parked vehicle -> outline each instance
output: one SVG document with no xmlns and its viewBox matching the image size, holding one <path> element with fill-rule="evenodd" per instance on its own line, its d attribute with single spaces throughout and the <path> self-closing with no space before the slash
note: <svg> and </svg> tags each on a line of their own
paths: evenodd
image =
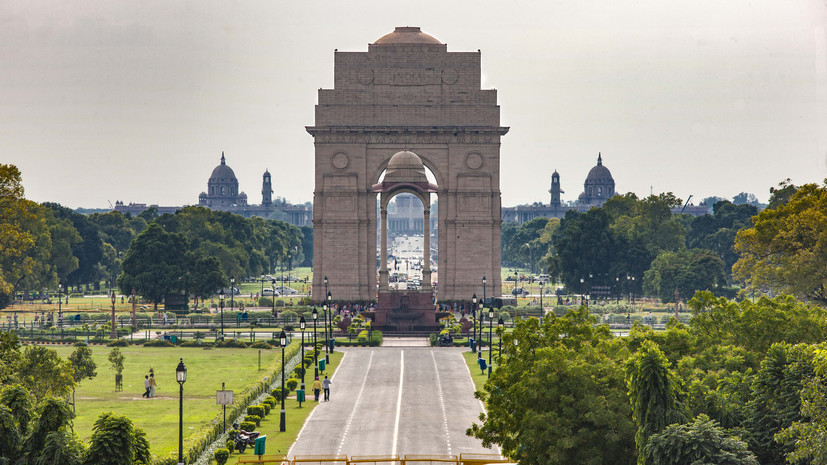
<svg viewBox="0 0 827 465">
<path fill-rule="evenodd" d="M 298 294 L 298 291 L 292 288 L 284 286 L 280 286 L 275 289 L 282 295 L 285 296 L 290 295 L 294 295 Z"/>
<path fill-rule="evenodd" d="M 261 433 L 257 431 L 249 432 L 239 429 L 239 424 L 233 424 L 233 428 L 238 430 L 238 433 L 234 439 L 235 447 L 239 454 L 244 452 L 247 446 L 255 446 L 255 440 Z"/>
<path fill-rule="evenodd" d="M 524 297 L 528 295 L 529 293 L 527 290 L 521 287 L 515 287 L 512 291 L 512 295 Z"/>
<path fill-rule="evenodd" d="M 263 296 L 273 296 L 275 292 L 275 296 L 281 296 L 280 292 L 277 289 L 275 290 L 271 288 L 265 288 L 262 293 Z"/>
</svg>

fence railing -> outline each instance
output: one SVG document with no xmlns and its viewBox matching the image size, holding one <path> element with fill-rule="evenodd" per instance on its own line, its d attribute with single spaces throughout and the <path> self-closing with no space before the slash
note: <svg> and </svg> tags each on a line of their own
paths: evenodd
<svg viewBox="0 0 827 465">
<path fill-rule="evenodd" d="M 312 455 L 296 456 L 289 460 L 286 456 L 272 455 L 267 455 L 239 457 L 237 464 L 272 464 L 295 465 L 343 465 L 362 464 L 385 465 L 411 465 L 430 464 L 481 465 L 501 463 L 508 463 L 508 460 L 496 454 L 471 454 L 449 455 L 427 454 L 405 454 L 404 456 L 392 455 L 363 455 L 359 456 L 333 455 Z"/>
</svg>

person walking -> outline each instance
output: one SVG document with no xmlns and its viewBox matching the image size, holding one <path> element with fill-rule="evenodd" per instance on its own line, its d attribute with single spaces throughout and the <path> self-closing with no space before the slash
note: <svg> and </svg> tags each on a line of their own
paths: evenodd
<svg viewBox="0 0 827 465">
<path fill-rule="evenodd" d="M 327 378 L 329 377 L 325 375 L 325 378 L 322 383 L 324 391 L 324 401 L 329 401 L 330 393 L 330 384 L 333 382 Z"/>
<path fill-rule="evenodd" d="M 314 390 L 315 401 L 317 402 L 319 401 L 319 397 L 322 386 L 321 382 L 320 382 L 318 377 L 316 377 L 314 382 L 312 386 L 313 392 Z"/>
<path fill-rule="evenodd" d="M 156 392 L 157 385 L 156 381 L 154 377 L 154 373 L 151 373 L 149 377 L 149 388 L 150 386 L 149 397 L 153 399 L 156 395 L 155 390 Z"/>
<path fill-rule="evenodd" d="M 145 379 L 144 383 L 145 391 L 142 395 L 142 397 L 144 397 L 148 398 L 150 393 L 150 385 L 149 376 L 145 374 Z"/>
</svg>

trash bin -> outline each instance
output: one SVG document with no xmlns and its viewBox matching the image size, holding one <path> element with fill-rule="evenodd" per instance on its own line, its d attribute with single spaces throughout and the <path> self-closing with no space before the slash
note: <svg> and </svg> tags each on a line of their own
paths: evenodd
<svg viewBox="0 0 827 465">
<path fill-rule="evenodd" d="M 171 335 L 170 337 L 170 341 L 174 344 L 176 344 L 178 339 L 179 338 L 175 335 Z"/>
<path fill-rule="evenodd" d="M 305 390 L 301 389 L 297 389 L 296 392 L 297 401 L 300 402 L 305 402 Z"/>
<path fill-rule="evenodd" d="M 477 351 L 476 350 L 476 342 L 474 338 L 469 338 L 469 344 L 472 351 L 473 352 Z"/>
<path fill-rule="evenodd" d="M 484 373 L 487 367 L 487 364 L 485 360 L 485 359 L 480 358 L 478 360 L 480 367 L 480 368 Z"/>
<path fill-rule="evenodd" d="M 254 448 L 254 455 L 265 455 L 265 449 L 266 435 L 263 435 L 255 439 Z"/>
<path fill-rule="evenodd" d="M 334 351 L 335 341 L 335 339 L 330 339 L 329 342 L 329 349 L 332 353 Z"/>
<path fill-rule="evenodd" d="M 319 370 L 320 372 L 324 372 L 325 368 L 325 361 L 326 360 L 322 359 L 318 361 L 319 365 Z"/>
<path fill-rule="evenodd" d="M 163 340 L 171 341 L 171 336 L 167 335 L 163 335 Z"/>
</svg>

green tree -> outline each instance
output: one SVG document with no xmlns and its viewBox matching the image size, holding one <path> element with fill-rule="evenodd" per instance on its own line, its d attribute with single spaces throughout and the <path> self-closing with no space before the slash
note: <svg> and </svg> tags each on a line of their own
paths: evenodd
<svg viewBox="0 0 827 465">
<path fill-rule="evenodd" d="M 168 233 L 160 225 L 153 223 L 148 226 L 134 241 L 123 262 L 123 272 L 118 278 L 118 285 L 122 293 L 130 293 L 133 288 L 140 294 L 153 302 L 157 312 L 157 304 L 161 302 L 165 295 L 178 291 L 183 291 L 184 283 L 179 278 L 187 275 L 187 265 L 190 258 L 188 241 L 181 233 Z"/>
<path fill-rule="evenodd" d="M 7 296 L 11 294 L 16 283 L 15 277 L 25 273 L 25 271 L 16 271 L 23 265 L 22 258 L 27 251 L 35 245 L 34 237 L 20 224 L 25 219 L 31 217 L 24 202 L 24 191 L 20 172 L 15 165 L 0 164 L 0 293 Z M 1 309 L 6 305 L 0 305 Z"/>
<path fill-rule="evenodd" d="M 668 425 L 682 422 L 685 417 L 683 409 L 678 401 L 679 389 L 679 384 L 669 367 L 669 362 L 656 344 L 650 341 L 644 341 L 638 351 L 627 361 L 625 366 L 627 386 L 632 407 L 632 415 L 637 427 L 635 438 L 638 456 L 638 464 L 646 464 L 646 457 L 645 452 L 648 440 L 653 435 L 661 432 Z"/>
<path fill-rule="evenodd" d="M 69 355 L 68 360 L 73 369 L 73 378 L 76 385 L 86 378 L 91 379 L 97 375 L 96 370 L 97 366 L 92 357 L 92 350 L 85 344 L 80 345 Z M 72 394 L 73 404 L 72 402 L 73 410 L 75 405 L 74 400 L 75 389 L 73 388 Z"/>
<path fill-rule="evenodd" d="M 82 465 L 84 456 L 86 455 L 86 448 L 76 435 L 68 428 L 62 428 L 57 431 L 51 432 L 47 435 L 43 448 L 35 460 L 34 465 Z"/>
<path fill-rule="evenodd" d="M 827 180 L 824 185 L 804 184 L 783 204 L 774 209 L 765 209 L 755 217 L 753 227 L 739 231 L 735 241 L 735 250 L 742 255 L 733 268 L 734 276 L 754 290 L 768 285 L 772 291 L 786 292 L 824 304 L 827 303 L 827 292 L 824 287 L 827 282 L 827 271 L 823 257 L 827 256 Z"/>
<path fill-rule="evenodd" d="M 73 377 L 74 371 L 70 363 L 60 358 L 55 350 L 40 346 L 27 346 L 23 352 L 17 368 L 17 379 L 38 401 L 48 396 L 61 397 L 66 396 L 72 389 L 75 383 Z"/>
<path fill-rule="evenodd" d="M 691 424 L 683 425 L 675 424 L 667 426 L 662 432 L 651 437 L 646 448 L 646 462 L 653 465 L 711 464 L 719 465 L 758 465 L 759 463 L 747 447 L 746 443 L 737 438 L 728 436 L 725 432 L 714 420 L 710 420 L 706 415 L 700 414 Z"/>
<path fill-rule="evenodd" d="M 143 460 L 148 458 L 146 446 L 145 435 L 141 433 L 137 433 L 140 429 L 134 427 L 131 420 L 124 416 L 115 415 L 111 411 L 100 415 L 94 424 L 88 452 L 84 464 L 89 465 L 136 465 L 140 463 L 148 463 Z M 142 437 L 144 440 L 136 440 L 136 437 Z"/>
<path fill-rule="evenodd" d="M 15 332 L 9 331 L 4 332 L 0 332 L 0 385 L 6 384 L 12 380 L 21 355 L 20 350 L 20 344 L 19 339 Z"/>
<path fill-rule="evenodd" d="M 814 376 L 806 382 L 801 394 L 801 419 L 794 422 L 775 436 L 775 440 L 781 443 L 791 451 L 786 457 L 789 463 L 807 463 L 815 465 L 827 465 L 827 398 L 824 394 L 827 390 L 827 351 L 823 348 L 816 348 L 813 355 Z"/>
<path fill-rule="evenodd" d="M 55 203 L 47 203 L 41 204 L 51 211 L 55 218 L 59 220 L 66 219 L 70 221 L 81 237 L 81 241 L 72 245 L 73 254 L 78 260 L 78 268 L 73 271 L 66 276 L 67 283 L 78 285 L 96 282 L 99 277 L 99 268 L 103 259 L 103 242 L 101 238 L 99 229 L 87 216 Z"/>
<path fill-rule="evenodd" d="M 697 249 L 690 250 L 682 249 L 676 252 L 663 252 L 656 257 L 650 268 L 644 275 L 643 289 L 645 294 L 656 296 L 666 303 L 675 302 L 675 290 L 677 290 L 679 298 L 685 300 L 690 298 L 699 290 L 709 290 L 726 284 L 723 261 L 709 250 Z"/>
<path fill-rule="evenodd" d="M 484 445 L 499 444 L 507 457 L 524 464 L 604 463 L 632 463 L 634 458 L 631 445 L 634 431 L 629 404 L 625 394 L 621 355 L 625 352 L 618 341 L 613 341 L 606 327 L 594 327 L 595 319 L 582 309 L 558 318 L 548 315 L 542 321 L 535 318 L 517 321 L 514 331 L 503 336 L 503 351 L 500 365 L 477 396 L 486 402 L 487 412 L 479 417 L 482 424 L 473 424 L 467 433 L 481 440 Z"/>
<path fill-rule="evenodd" d="M 20 384 L 7 386 L 0 391 L 0 403 L 10 409 L 20 435 L 26 435 L 29 431 L 29 425 L 34 415 L 33 399 L 28 390 Z"/>
<path fill-rule="evenodd" d="M 206 299 L 213 295 L 217 290 L 226 284 L 228 280 L 222 269 L 219 261 L 214 257 L 210 257 L 199 255 L 193 259 L 189 276 L 189 291 L 195 298 Z"/>
<path fill-rule="evenodd" d="M 43 452 L 49 434 L 57 432 L 63 429 L 71 428 L 73 415 L 71 410 L 65 401 L 52 398 L 46 398 L 37 406 L 37 421 L 32 424 L 31 431 L 26 437 L 22 446 L 22 456 L 26 465 L 34 465 L 38 458 Z"/>
<path fill-rule="evenodd" d="M 4 405 L 0 405 L 0 463 L 6 464 L 15 462 L 19 457 L 19 452 L 21 440 L 21 435 L 13 414 L 11 410 Z"/>
<path fill-rule="evenodd" d="M 108 356 L 108 360 L 110 363 L 113 370 L 115 370 L 115 387 L 116 391 L 121 390 L 122 382 L 122 372 L 124 368 L 124 356 L 116 346 L 110 352 Z"/>
</svg>

